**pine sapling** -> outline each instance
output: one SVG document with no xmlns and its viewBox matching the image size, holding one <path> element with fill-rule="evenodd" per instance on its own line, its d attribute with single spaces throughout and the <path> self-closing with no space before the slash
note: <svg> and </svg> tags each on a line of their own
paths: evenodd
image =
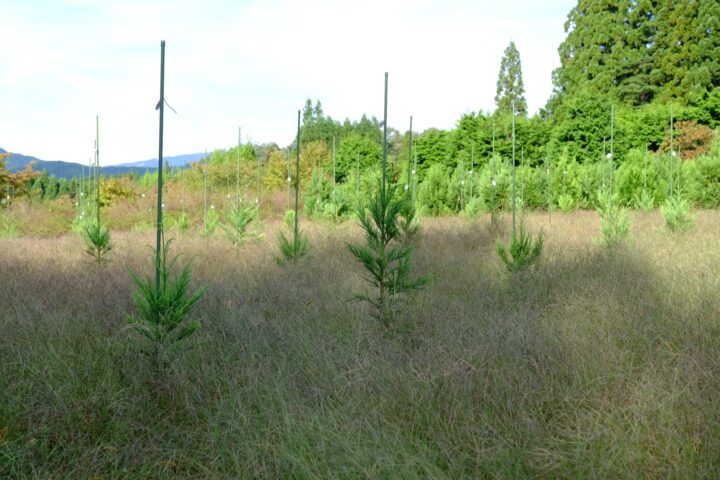
<svg viewBox="0 0 720 480">
<path fill-rule="evenodd" d="M 367 270 L 366 280 L 376 291 L 373 295 L 363 294 L 356 295 L 355 299 L 369 302 L 373 309 L 373 316 L 381 321 L 388 330 L 394 328 L 396 313 L 396 302 L 400 296 L 413 292 L 423 287 L 430 280 L 426 275 L 414 279 L 410 278 L 412 251 L 411 246 L 401 244 L 401 231 L 398 224 L 404 201 L 395 197 L 396 187 L 380 188 L 377 194 L 371 196 L 367 208 L 362 208 L 357 212 L 360 224 L 365 233 L 365 245 L 347 244 L 349 251 Z"/>
<path fill-rule="evenodd" d="M 610 248 L 617 246 L 626 238 L 630 231 L 630 218 L 629 220 L 627 209 L 621 206 L 617 196 L 602 188 L 598 193 L 598 203 L 596 210 L 600 218 L 600 227 L 602 235 L 599 242 L 604 246 Z"/>
<path fill-rule="evenodd" d="M 97 264 L 102 265 L 107 264 L 109 254 L 113 247 L 110 241 L 110 233 L 108 228 L 102 225 L 96 220 L 92 220 L 85 223 L 83 227 L 82 234 L 86 246 L 85 250 L 88 255 L 90 255 Z"/>
<path fill-rule="evenodd" d="M 673 196 L 668 198 L 664 204 L 660 207 L 662 215 L 665 219 L 667 228 L 675 232 L 683 232 L 691 229 L 694 225 L 694 221 L 692 216 L 689 202 L 681 194 L 677 193 Z"/>
<path fill-rule="evenodd" d="M 191 276 L 191 262 L 181 265 L 178 275 L 172 275 L 179 256 L 170 257 L 171 239 L 162 243 L 159 257 L 153 248 L 153 257 L 158 259 L 159 283 L 149 276 L 142 280 L 134 272 L 130 272 L 136 289 L 132 294 L 139 316 L 128 315 L 127 320 L 130 328 L 138 333 L 151 344 L 151 353 L 157 368 L 166 365 L 167 355 L 182 342 L 198 330 L 202 324 L 197 320 L 189 320 L 188 315 L 206 291 L 207 287 L 202 287 L 192 293 L 188 292 Z"/>
<path fill-rule="evenodd" d="M 506 246 L 499 238 L 496 243 L 496 250 L 501 260 L 505 265 L 510 273 L 514 273 L 522 271 L 538 263 L 541 255 L 544 244 L 544 235 L 542 231 L 538 234 L 538 237 L 534 240 L 532 234 L 525 229 L 524 219 L 521 218 L 516 232 L 511 232 L 510 243 Z"/>
<path fill-rule="evenodd" d="M 402 241 L 405 245 L 412 243 L 417 236 L 421 229 L 420 223 L 416 208 L 413 204 L 412 198 L 406 195 L 404 199 L 398 220 L 398 225 L 400 229 Z"/>
<path fill-rule="evenodd" d="M 252 222 L 258 219 L 258 214 L 259 208 L 257 204 L 253 205 L 243 206 L 233 202 L 229 204 L 229 208 L 225 215 L 225 224 L 220 224 L 225 233 L 227 238 L 237 247 L 242 245 L 248 234 L 247 229 Z"/>
</svg>

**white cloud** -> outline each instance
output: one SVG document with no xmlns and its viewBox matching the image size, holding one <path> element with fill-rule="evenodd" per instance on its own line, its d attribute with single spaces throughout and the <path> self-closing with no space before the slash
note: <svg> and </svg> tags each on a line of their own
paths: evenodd
<svg viewBox="0 0 720 480">
<path fill-rule="evenodd" d="M 296 110 L 302 107 L 306 98 L 321 99 L 326 113 L 337 119 L 357 119 L 363 114 L 382 116 L 383 71 L 390 71 L 389 124 L 404 130 L 412 113 L 416 131 L 430 127 L 451 128 L 463 112 L 493 109 L 497 73 L 503 50 L 513 38 L 521 54 L 528 104 L 532 111 L 542 106 L 552 91 L 550 73 L 557 64 L 557 47 L 563 38 L 562 25 L 574 1 L 537 2 L 529 0 L 487 1 L 373 0 L 362 2 L 319 0 L 298 1 L 286 0 L 253 1 L 151 0 L 106 1 L 76 0 L 27 2 L 6 0 L 0 6 L 4 37 L 12 47 L 0 50 L 0 147 L 44 158 L 86 161 L 93 149 L 95 113 L 101 116 L 101 162 L 112 163 L 150 158 L 157 154 L 157 113 L 154 109 L 159 93 L 159 39 L 167 39 L 166 98 L 179 114 L 166 114 L 165 154 L 171 155 L 226 147 L 234 143 L 238 125 L 255 141 L 288 144 L 294 136 Z"/>
</svg>

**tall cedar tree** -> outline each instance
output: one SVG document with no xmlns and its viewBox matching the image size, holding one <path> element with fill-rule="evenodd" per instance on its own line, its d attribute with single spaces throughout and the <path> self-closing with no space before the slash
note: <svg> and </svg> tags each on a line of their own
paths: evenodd
<svg viewBox="0 0 720 480">
<path fill-rule="evenodd" d="M 608 95 L 627 105 L 642 105 L 658 98 L 664 101 L 676 99 L 684 103 L 692 103 L 706 92 L 720 85 L 720 4 L 716 1 L 679 0 L 673 1 L 645 0 L 579 0 L 568 16 L 565 26 L 566 38 L 559 48 L 561 66 L 553 73 L 555 92 L 548 105 L 550 112 L 566 98 L 585 93 L 593 95 Z"/>
<path fill-rule="evenodd" d="M 527 104 L 524 95 L 524 89 L 520 56 L 515 44 L 511 41 L 509 45 L 504 52 L 497 81 L 497 92 L 495 98 L 498 113 L 512 113 L 512 102 L 515 101 L 516 111 L 519 115 L 527 116 Z"/>
</svg>

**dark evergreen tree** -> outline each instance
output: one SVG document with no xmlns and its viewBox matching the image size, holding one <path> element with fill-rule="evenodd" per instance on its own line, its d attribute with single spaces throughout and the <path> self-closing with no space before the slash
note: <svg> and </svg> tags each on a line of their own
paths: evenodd
<svg viewBox="0 0 720 480">
<path fill-rule="evenodd" d="M 524 89 L 520 56 L 515 44 L 511 41 L 509 45 L 504 52 L 500 67 L 497 84 L 497 89 L 495 99 L 498 113 L 504 114 L 512 112 L 512 104 L 515 100 L 515 108 L 517 113 L 524 116 L 527 116 L 527 104 L 524 94 Z"/>
</svg>

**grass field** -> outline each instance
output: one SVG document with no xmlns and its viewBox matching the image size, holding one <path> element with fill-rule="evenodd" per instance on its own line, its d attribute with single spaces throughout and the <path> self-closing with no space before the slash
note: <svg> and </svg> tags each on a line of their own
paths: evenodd
<svg viewBox="0 0 720 480">
<path fill-rule="evenodd" d="M 547 245 L 539 271 L 511 279 L 496 256 L 488 220 L 425 219 L 415 254 L 416 272 L 432 274 L 432 283 L 409 302 L 403 316 L 405 332 L 387 335 L 362 304 L 348 302 L 354 294 L 365 290 L 360 269 L 344 245 L 361 237 L 353 223 L 305 225 L 312 243 L 311 257 L 281 269 L 275 262 L 277 223 L 265 223 L 265 238 L 236 250 L 223 239 L 176 234 L 176 251 L 193 260 L 193 284 L 210 286 L 193 314 L 204 325 L 168 371 L 159 376 L 140 352 L 141 341 L 126 328 L 125 314 L 133 312 L 129 269 L 150 274 L 153 233 L 113 232 L 115 248 L 105 269 L 89 264 L 77 234 L 45 239 L 19 238 L 0 241 L 0 478 L 450 478 L 719 478 L 720 465 L 720 211 L 696 212 L 696 228 L 685 235 L 669 234 L 659 213 L 633 213 L 633 231 L 628 244 L 610 252 L 594 244 L 599 225 L 595 213 L 531 214 L 527 223 L 535 232 L 544 224 Z"/>
</svg>

